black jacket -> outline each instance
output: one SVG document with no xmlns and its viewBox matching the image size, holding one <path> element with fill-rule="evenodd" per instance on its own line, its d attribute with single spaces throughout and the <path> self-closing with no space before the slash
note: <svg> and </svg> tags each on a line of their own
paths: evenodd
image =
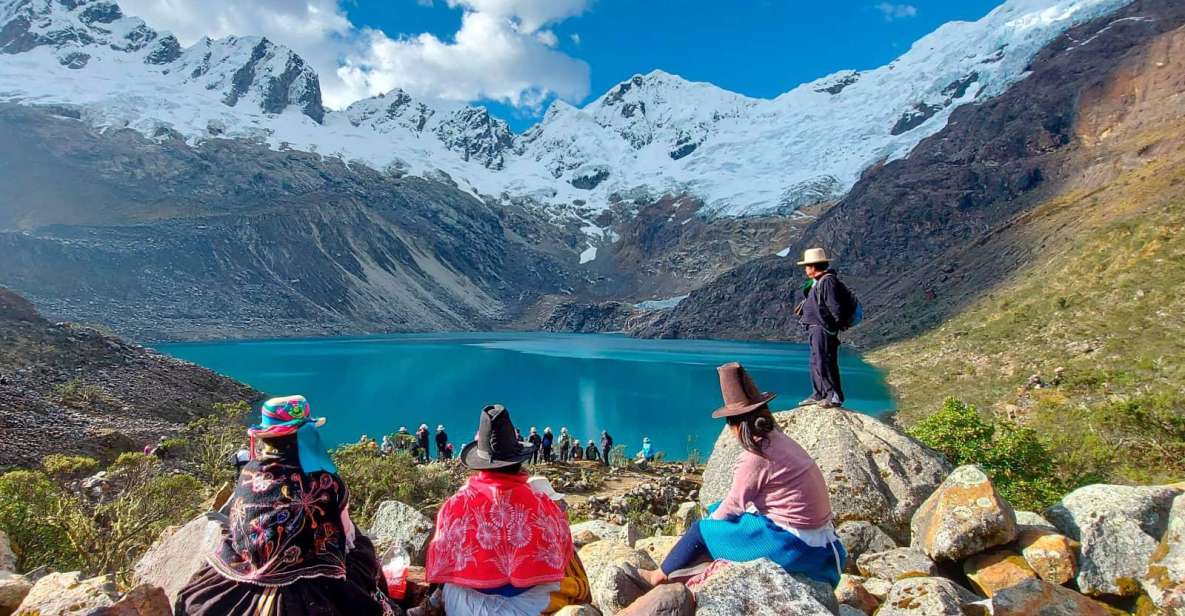
<svg viewBox="0 0 1185 616">
<path fill-rule="evenodd" d="M 805 326 L 821 326 L 828 332 L 832 334 L 838 334 L 842 309 L 839 297 L 839 289 L 842 285 L 834 270 L 827 270 L 823 276 L 816 280 L 809 290 L 805 292 L 806 297 L 802 304 L 801 323 Z"/>
</svg>

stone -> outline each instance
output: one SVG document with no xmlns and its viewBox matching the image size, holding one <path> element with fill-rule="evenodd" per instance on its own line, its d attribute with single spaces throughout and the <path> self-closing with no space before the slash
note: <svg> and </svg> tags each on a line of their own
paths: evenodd
<svg viewBox="0 0 1185 616">
<path fill-rule="evenodd" d="M 796 410 L 776 413 L 775 417 L 779 427 L 805 448 L 819 466 L 827 482 L 837 525 L 852 520 L 868 521 L 882 528 L 900 544 L 908 543 L 910 521 L 915 511 L 949 473 L 950 467 L 942 456 L 890 425 L 870 416 L 846 410 L 805 407 Z M 740 448 L 731 432 L 723 430 L 705 467 L 699 503 L 706 506 L 722 499 L 732 483 L 734 467 Z"/>
<path fill-rule="evenodd" d="M 967 614 L 986 613 L 982 610 L 976 610 L 974 605 L 980 598 L 948 579 L 935 577 L 906 578 L 895 583 L 876 616 L 954 616 Z"/>
<path fill-rule="evenodd" d="M 376 511 L 368 534 L 381 558 L 383 553 L 398 542 L 402 544 L 410 556 L 412 565 L 419 566 L 424 565 L 428 546 L 435 527 L 433 520 L 409 505 L 398 501 L 390 500 L 381 503 Z"/>
<path fill-rule="evenodd" d="M 87 616 L 172 616 L 171 602 L 162 588 L 148 584 L 141 584 L 131 590 L 112 606 L 98 609 Z"/>
<path fill-rule="evenodd" d="M 693 502 L 684 502 L 679 505 L 674 515 L 674 530 L 676 535 L 682 535 L 702 518 L 701 509 L 699 503 Z"/>
<path fill-rule="evenodd" d="M 0 616 L 9 616 L 22 602 L 34 584 L 22 576 L 6 571 L 0 571 Z"/>
<path fill-rule="evenodd" d="M 16 573 L 17 559 L 15 554 L 11 548 L 10 540 L 6 533 L 0 530 L 0 572 L 9 572 Z"/>
<path fill-rule="evenodd" d="M 1054 531 L 1033 525 L 1021 526 L 1016 542 L 1025 561 L 1041 579 L 1060 586 L 1073 579 L 1076 573 L 1076 554 L 1079 547 L 1077 542 Z"/>
<path fill-rule="evenodd" d="M 230 482 L 224 482 L 211 500 L 209 510 L 212 511 L 220 511 L 228 503 L 234 492 L 234 484 Z"/>
<path fill-rule="evenodd" d="M 828 616 L 838 613 L 839 609 L 834 597 L 830 597 L 829 606 L 819 600 L 818 588 L 787 572 L 769 559 L 765 558 L 755 561 L 732 564 L 711 576 L 700 588 L 696 596 L 697 604 L 696 616 L 736 616 L 742 614 L 749 616 Z"/>
<path fill-rule="evenodd" d="M 615 541 L 633 547 L 642 534 L 635 524 L 618 525 L 602 520 L 589 520 L 571 526 L 571 532 L 575 543 L 579 539 L 585 544 L 598 540 L 606 540 Z M 591 541 L 587 541 L 592 537 L 596 537 Z"/>
<path fill-rule="evenodd" d="M 114 585 L 108 577 L 83 578 L 81 573 L 76 571 L 67 573 L 51 573 L 37 581 L 15 612 L 15 616 L 85 616 L 98 609 L 113 605 L 119 598 Z"/>
<path fill-rule="evenodd" d="M 936 560 L 955 561 L 996 546 L 1007 544 L 1015 538 L 1018 531 L 1014 513 L 1011 507 L 998 493 L 985 473 L 976 465 L 966 465 L 956 469 L 921 506 L 913 516 L 911 545 Z"/>
<path fill-rule="evenodd" d="M 578 606 L 566 606 L 557 611 L 554 616 L 602 616 L 599 610 L 590 605 L 580 605 Z"/>
<path fill-rule="evenodd" d="M 963 569 L 969 580 L 980 593 L 989 597 L 1002 590 L 1038 577 L 1021 555 L 1006 549 L 998 549 L 974 555 L 964 561 Z"/>
<path fill-rule="evenodd" d="M 1057 528 L 1038 513 L 1027 511 L 1019 510 L 1015 512 L 1017 525 L 1022 528 L 1028 526 L 1037 527 L 1056 532 Z"/>
<path fill-rule="evenodd" d="M 888 580 L 884 580 L 879 578 L 863 578 L 862 585 L 871 595 L 878 599 L 878 601 L 883 602 L 890 592 L 893 582 Z"/>
<path fill-rule="evenodd" d="M 657 563 L 661 564 L 662 562 L 682 537 L 668 536 L 656 536 L 639 540 L 636 544 L 635 548 L 646 553 Z"/>
<path fill-rule="evenodd" d="M 654 569 L 658 567 L 647 554 L 616 541 L 602 540 L 586 545 L 580 549 L 579 556 L 585 567 L 588 577 L 594 605 L 606 616 L 610 616 L 629 605 L 649 590 L 638 585 L 620 569 L 619 564 L 630 563 L 642 569 Z"/>
<path fill-rule="evenodd" d="M 696 605 L 695 598 L 684 584 L 661 584 L 640 597 L 625 609 L 619 612 L 617 616 L 694 616 L 696 612 Z"/>
<path fill-rule="evenodd" d="M 990 602 L 993 616 L 1108 616 L 1111 612 L 1102 604 L 1072 590 L 1037 579 L 1031 579 L 1001 591 L 992 596 Z"/>
<path fill-rule="evenodd" d="M 1185 494 L 1175 498 L 1171 507 L 1167 527 L 1151 557 L 1146 571 L 1141 580 L 1142 586 L 1154 603 L 1166 612 L 1171 608 L 1176 608 L 1185 616 L 1185 602 L 1180 601 L 1185 594 Z"/>
<path fill-rule="evenodd" d="M 848 555 L 845 570 L 850 573 L 858 572 L 856 563 L 859 557 L 867 553 L 883 552 L 900 546 L 891 537 L 878 527 L 870 522 L 853 520 L 843 523 L 836 530 L 837 534 L 846 548 Z"/>
<path fill-rule="evenodd" d="M 866 613 L 856 608 L 849 605 L 841 604 L 839 608 L 838 616 L 862 616 Z"/>
<path fill-rule="evenodd" d="M 871 594 L 863 585 L 864 578 L 844 574 L 841 577 L 840 581 L 834 592 L 836 599 L 841 606 L 849 606 L 857 609 L 860 613 L 871 616 L 880 605 L 880 600 Z"/>
<path fill-rule="evenodd" d="M 1095 484 L 1074 490 L 1046 512 L 1046 517 L 1066 536 L 1079 542 L 1077 585 L 1084 594 L 1095 596 L 1105 595 L 1136 596 L 1141 590 L 1140 580 L 1146 573 L 1147 566 L 1167 526 L 1170 508 L 1181 489 L 1175 486 L 1157 486 L 1141 487 Z"/>
<path fill-rule="evenodd" d="M 206 563 L 206 557 L 222 543 L 224 535 L 224 526 L 222 522 L 203 515 L 196 518 L 182 526 L 162 535 L 135 565 L 133 571 L 133 579 L 136 584 L 146 584 L 162 588 L 171 604 L 180 592 Z"/>
<path fill-rule="evenodd" d="M 883 579 L 892 582 L 911 577 L 928 577 L 937 575 L 937 566 L 927 555 L 911 548 L 895 548 L 890 550 L 862 555 L 857 562 L 857 567 L 861 575 L 865 577 Z"/>
</svg>

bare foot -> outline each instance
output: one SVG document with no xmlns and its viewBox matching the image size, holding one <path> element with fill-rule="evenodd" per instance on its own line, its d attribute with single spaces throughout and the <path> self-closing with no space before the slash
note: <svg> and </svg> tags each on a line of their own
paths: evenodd
<svg viewBox="0 0 1185 616">
<path fill-rule="evenodd" d="M 640 575 L 652 586 L 657 586 L 667 582 L 668 580 L 667 576 L 663 573 L 661 569 L 657 570 L 651 570 L 639 569 Z"/>
</svg>

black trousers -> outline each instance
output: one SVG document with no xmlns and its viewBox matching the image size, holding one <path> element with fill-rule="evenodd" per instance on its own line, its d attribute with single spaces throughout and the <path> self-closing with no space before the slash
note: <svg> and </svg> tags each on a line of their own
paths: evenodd
<svg viewBox="0 0 1185 616">
<path fill-rule="evenodd" d="M 827 332 L 822 327 L 813 325 L 809 327 L 810 357 L 810 372 L 814 398 L 818 400 L 828 400 L 842 404 L 845 400 L 841 384 L 840 374 L 838 362 L 839 341 L 838 337 Z"/>
</svg>

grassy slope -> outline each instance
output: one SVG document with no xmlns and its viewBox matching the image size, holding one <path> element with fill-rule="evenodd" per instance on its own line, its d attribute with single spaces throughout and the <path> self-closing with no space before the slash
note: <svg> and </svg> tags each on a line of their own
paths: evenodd
<svg viewBox="0 0 1185 616">
<path fill-rule="evenodd" d="M 970 246 L 953 258 L 984 263 L 1021 245 L 1038 247 L 1005 282 L 983 292 L 954 317 L 929 332 L 872 352 L 869 359 L 886 369 L 900 400 L 899 422 L 908 425 L 938 408 L 945 397 L 954 396 L 1034 427 L 1052 442 L 1059 457 L 1058 473 L 1068 480 L 1171 481 L 1185 479 L 1185 151 L 1175 139 L 1163 140 L 1185 127 L 1162 128 L 1111 150 L 1145 153 L 1159 147 L 1145 162 L 1092 189 L 1067 192 L 1047 200 L 992 235 L 991 241 Z M 1025 392 L 1023 386 L 1032 373 L 1052 382 L 1059 367 L 1065 374 L 1057 385 Z"/>
</svg>

